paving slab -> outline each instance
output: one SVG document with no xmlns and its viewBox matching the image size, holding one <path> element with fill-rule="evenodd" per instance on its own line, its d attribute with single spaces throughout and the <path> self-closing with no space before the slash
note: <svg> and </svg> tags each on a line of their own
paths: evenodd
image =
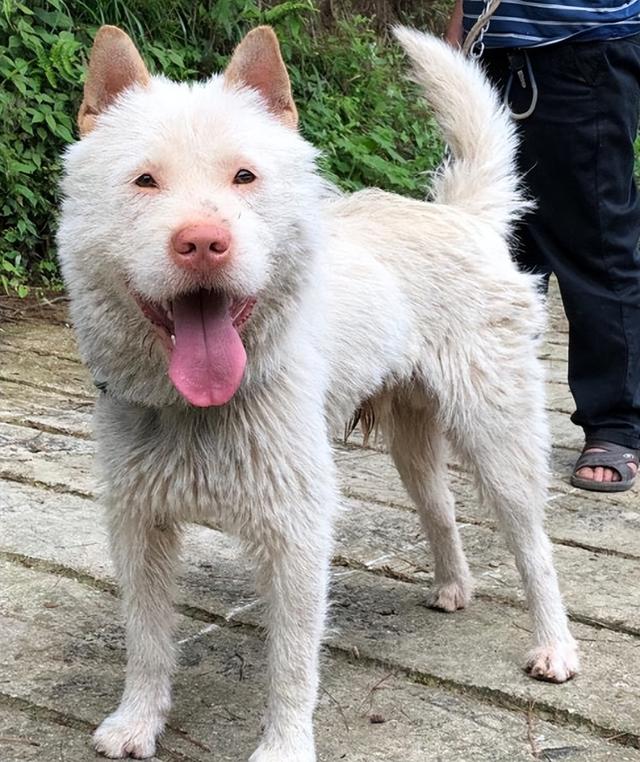
<svg viewBox="0 0 640 762">
<path fill-rule="evenodd" d="M 0 694 L 0 758 L 4 762 L 87 762 L 98 758 L 91 750 L 87 741 L 89 731 L 88 724 L 76 719 L 53 714 L 58 720 L 58 724 L 51 719 L 52 713 L 21 701 L 11 700 Z M 155 756 L 150 758 L 150 762 L 163 762 L 168 758 Z M 70 723 L 71 727 L 64 723 Z"/>
<path fill-rule="evenodd" d="M 105 541 L 100 508 L 95 503 L 69 495 L 5 482 L 0 495 L 0 518 L 3 530 L 2 549 L 50 561 L 66 560 L 76 568 L 89 568 L 88 564 L 78 567 L 75 555 L 87 553 L 90 559 Z M 369 571 L 427 588 L 432 581 L 431 551 L 422 536 L 416 514 L 410 511 L 394 511 L 377 504 L 347 499 L 336 530 L 335 566 L 348 569 Z M 557 569 L 562 580 L 569 612 L 574 619 L 616 630 L 640 634 L 640 589 L 637 585 L 629 589 L 620 586 L 619 579 L 640 577 L 640 560 L 605 554 L 569 546 L 557 546 L 555 552 Z M 476 592 L 484 598 L 522 604 L 521 586 L 514 564 L 499 535 L 492 529 L 472 524 L 461 524 L 461 533 L 476 583 Z M 38 518 L 37 524 L 32 525 L 24 521 L 24 516 L 35 512 Z M 70 535 L 82 541 L 70 542 Z"/>
<path fill-rule="evenodd" d="M 61 392 L 45 390 L 37 386 L 27 386 L 20 382 L 0 380 L 0 422 L 24 426 L 46 432 L 66 434 L 86 439 L 92 438 L 92 416 L 94 397 L 81 398 Z"/>
<path fill-rule="evenodd" d="M 599 548 L 606 552 L 624 554 L 640 557 L 640 497 L 637 489 L 628 492 L 608 495 L 589 494 L 568 485 L 565 475 L 574 459 L 573 454 L 557 448 L 554 452 L 554 475 L 551 482 L 551 492 L 546 514 L 546 524 L 551 537 L 561 542 Z M 387 455 L 372 449 L 338 446 L 340 450 L 337 456 L 339 480 L 343 493 L 350 497 L 412 511 L 413 506 L 396 471 L 391 465 Z M 471 475 L 459 469 L 450 470 L 449 478 L 456 500 L 458 517 L 463 522 L 492 523 L 493 518 L 478 501 L 474 489 Z"/>
<path fill-rule="evenodd" d="M 640 558 L 640 515 L 638 490 L 605 496 L 592 494 L 587 499 L 583 493 L 567 484 L 566 475 L 575 457 L 574 453 L 555 447 L 553 460 L 554 472 L 550 501 L 547 512 L 547 528 L 554 539 L 573 544 L 579 543 L 609 552 L 633 555 Z M 90 412 L 72 410 L 74 417 L 83 417 L 83 430 L 78 436 L 70 437 L 31 426 L 24 422 L 20 425 L 0 423 L 0 476 L 88 495 L 96 494 L 96 476 L 93 459 L 94 447 L 87 437 L 90 430 Z M 336 444 L 336 458 L 342 490 L 348 497 L 411 509 L 412 505 L 387 454 L 375 449 Z M 458 469 L 451 472 L 450 479 L 456 497 L 460 521 L 478 521 L 491 523 L 492 518 L 478 503 L 471 476 Z M 52 402 L 47 415 L 67 420 L 71 417 L 62 407 L 57 413 Z"/>
<path fill-rule="evenodd" d="M 357 432 L 346 445 L 336 441 L 335 452 L 346 508 L 337 529 L 331 626 L 325 650 L 322 690 L 316 724 L 321 762 L 337 760 L 399 762 L 426 760 L 640 760 L 640 499 L 638 491 L 609 496 L 584 493 L 569 486 L 567 476 L 581 445 L 580 431 L 568 421 L 573 405 L 566 383 L 566 324 L 554 289 L 549 298 L 549 328 L 540 352 L 547 370 L 547 405 L 554 438 L 552 487 L 546 518 L 568 607 L 582 651 L 583 674 L 566 686 L 549 686 L 528 680 L 519 669 L 530 632 L 513 564 L 488 513 L 478 503 L 471 476 L 451 458 L 450 479 L 457 503 L 461 533 L 477 583 L 478 597 L 466 611 L 450 616 L 428 610 L 422 605 L 433 574 L 429 551 L 419 532 L 417 517 L 381 442 L 365 447 Z M 99 504 L 91 438 L 92 383 L 78 357 L 63 303 L 32 318 L 0 324 L 0 698 L 0 760 L 86 760 L 96 758 L 88 742 L 90 730 L 114 706 L 121 688 L 124 658 L 121 623 Z M 234 542 L 210 527 L 188 527 L 179 602 L 181 653 L 171 725 L 157 754 L 157 760 L 246 760 L 255 744 L 264 702 L 264 651 L 260 626 L 262 607 L 254 592 L 251 569 Z"/>
<path fill-rule="evenodd" d="M 78 581 L 5 563 L 0 565 L 2 579 L 0 649 L 3 674 L 0 696 L 0 750 L 3 760 L 42 759 L 84 760 L 96 758 L 89 746 L 89 733 L 118 700 L 124 661 L 124 638 L 116 598 Z M 566 758 L 574 760 L 640 760 L 640 751 L 613 746 L 602 739 L 543 721 L 529 710 L 508 711 L 435 686 L 420 685 L 387 668 L 376 667 L 361 660 L 326 654 L 323 665 L 324 678 L 316 721 L 320 759 L 327 760 L 414 762 L 421 760 L 529 760 L 534 749 L 542 759 Z M 173 711 L 155 760 L 245 760 L 254 746 L 264 703 L 264 648 L 257 631 L 248 633 L 233 626 L 211 626 L 181 617 L 177 636 L 180 650 Z"/>
<path fill-rule="evenodd" d="M 94 494 L 97 482 L 94 461 L 94 446 L 92 442 L 72 436 L 54 434 L 27 426 L 0 423 L 0 477 L 29 483 L 38 484 L 89 496 Z"/>
<path fill-rule="evenodd" d="M 593 723 L 604 732 L 620 732 L 640 737 L 640 674 L 631 666 L 640 660 L 640 640 L 615 630 L 576 625 L 573 629 L 580 641 L 586 673 L 577 680 L 564 686 L 550 686 L 527 679 L 518 669 L 528 646 L 529 620 L 522 610 L 491 599 L 478 600 L 467 610 L 450 616 L 424 608 L 424 587 L 346 567 L 336 572 L 332 592 L 332 632 L 328 641 L 335 650 L 347 654 L 356 652 L 374 663 L 401 670 L 427 682 L 445 682 L 481 695 L 490 695 L 495 702 L 538 703 L 555 717 L 566 716 L 577 722 Z M 23 562 L 44 561 L 38 568 L 74 576 L 104 590 L 115 590 L 104 533 L 97 518 L 94 504 L 80 498 L 42 491 L 39 502 L 30 497 L 39 517 L 37 528 L 26 532 L 15 518 L 29 512 L 24 502 L 8 493 L 22 489 L 18 485 L 5 489 L 3 526 L 7 527 L 4 558 L 20 560 L 16 548 L 22 548 Z M 233 540 L 210 528 L 190 526 L 186 534 L 181 600 L 189 611 L 220 621 L 259 626 L 262 610 L 255 595 L 250 568 Z M 596 687 L 604 681 L 616 686 L 603 704 Z"/>
<path fill-rule="evenodd" d="M 53 354 L 48 356 L 17 351 L 2 342 L 0 348 L 2 355 L 2 363 L 0 367 L 0 380 L 14 382 L 26 386 L 41 388 L 48 391 L 57 392 L 74 398 L 89 399 L 94 396 L 94 392 L 87 369 L 77 362 Z"/>
</svg>

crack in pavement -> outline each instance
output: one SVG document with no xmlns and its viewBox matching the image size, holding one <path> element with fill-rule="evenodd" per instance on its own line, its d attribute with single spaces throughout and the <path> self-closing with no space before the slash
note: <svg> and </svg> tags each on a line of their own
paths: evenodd
<svg viewBox="0 0 640 762">
<path fill-rule="evenodd" d="M 438 687 L 455 694 L 471 697 L 483 703 L 519 713 L 530 710 L 530 699 L 513 695 L 499 689 L 480 686 L 451 678 L 445 678 L 423 670 L 418 670 L 393 661 L 360 654 L 355 657 L 352 645 L 326 642 L 324 648 L 332 654 L 349 662 L 393 671 L 420 685 Z M 539 699 L 535 704 L 535 716 L 562 727 L 587 730 L 594 735 L 617 745 L 640 749 L 640 735 L 595 722 L 588 717 L 567 709 L 560 708 Z M 99 580 L 91 575 L 77 572 L 61 564 L 55 564 L 0 550 L 0 560 L 4 560 L 47 573 L 58 574 L 112 595 L 117 595 L 116 585 Z M 178 604 L 175 609 L 182 615 L 194 620 L 223 627 L 235 628 L 263 639 L 260 635 L 262 628 L 255 623 L 218 614 L 201 607 L 188 604 Z M 0 700 L 5 695 L 0 692 Z"/>
<path fill-rule="evenodd" d="M 35 722 L 42 721 L 64 727 L 89 733 L 93 732 L 97 726 L 90 722 L 70 714 L 37 704 L 27 699 L 0 692 L 0 707 L 17 711 L 26 715 Z M 153 756 L 162 762 L 200 762 L 200 760 L 177 750 L 167 748 L 166 742 L 158 741 L 158 751 Z M 195 741 L 182 733 L 178 734 L 198 746 L 199 742 Z"/>
</svg>

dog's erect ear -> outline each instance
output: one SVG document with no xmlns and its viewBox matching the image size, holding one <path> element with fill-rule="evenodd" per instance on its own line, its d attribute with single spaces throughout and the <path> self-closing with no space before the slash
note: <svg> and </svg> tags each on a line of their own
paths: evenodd
<svg viewBox="0 0 640 762">
<path fill-rule="evenodd" d="M 289 127 L 296 128 L 298 120 L 297 110 L 293 99 L 289 77 L 281 55 L 279 44 L 274 32 L 269 26 L 260 26 L 248 33 L 235 50 L 224 74 L 225 81 L 230 84 L 250 87 L 257 90 L 265 100 L 270 111 Z"/>
<path fill-rule="evenodd" d="M 136 85 L 146 86 L 150 78 L 148 71 L 135 45 L 125 32 L 114 26 L 102 26 L 97 32 L 91 53 L 84 91 L 84 96 L 78 115 L 78 124 L 81 137 L 93 130 L 96 117 L 114 101 L 119 94 L 129 87 Z"/>
</svg>

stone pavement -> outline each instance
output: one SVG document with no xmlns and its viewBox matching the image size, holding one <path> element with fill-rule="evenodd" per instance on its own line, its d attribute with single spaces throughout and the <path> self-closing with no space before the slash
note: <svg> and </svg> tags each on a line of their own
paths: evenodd
<svg viewBox="0 0 640 762">
<path fill-rule="evenodd" d="M 430 553 L 420 535 L 415 513 L 385 453 L 377 447 L 335 443 L 346 507 L 337 531 L 331 627 L 324 651 L 322 688 L 315 726 L 321 762 L 412 762 L 438 760 L 517 762 L 521 760 L 640 760 L 640 498 L 639 491 L 608 497 L 571 489 L 566 476 L 580 446 L 580 434 L 568 421 L 572 406 L 566 385 L 566 329 L 555 294 L 550 302 L 551 324 L 543 351 L 548 373 L 548 403 L 554 434 L 553 481 L 547 519 L 561 581 L 582 653 L 583 674 L 563 687 L 528 680 L 520 669 L 528 638 L 529 625 L 513 563 L 491 521 L 478 504 L 468 474 L 452 464 L 451 475 L 463 540 L 477 583 L 477 595 L 469 609 L 451 616 L 426 609 L 422 602 L 432 574 Z M 62 304 L 48 308 L 6 309 L 0 331 L 0 762 L 79 762 L 95 759 L 88 733 L 117 703 L 123 680 L 123 631 L 96 493 L 90 418 L 94 390 L 78 356 Z M 175 706 L 156 760 L 195 762 L 246 761 L 256 743 L 264 700 L 264 654 L 259 603 L 252 588 L 250 570 L 232 541 L 211 528 L 193 526 L 188 533 L 180 597 L 180 668 L 176 677 Z"/>
</svg>

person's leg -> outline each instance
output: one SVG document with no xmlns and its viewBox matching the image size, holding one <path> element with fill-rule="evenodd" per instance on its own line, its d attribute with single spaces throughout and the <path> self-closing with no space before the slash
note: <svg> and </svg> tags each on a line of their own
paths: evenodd
<svg viewBox="0 0 640 762">
<path fill-rule="evenodd" d="M 640 105 L 640 37 L 603 43 L 591 68 L 597 105 L 597 173 L 598 217 L 601 233 L 601 256 L 604 278 L 598 294 L 599 312 L 585 317 L 580 295 L 570 292 L 564 298 L 566 311 L 575 315 L 576 329 L 570 337 L 570 358 L 569 377 L 577 404 L 572 420 L 583 427 L 587 439 L 615 443 L 629 449 L 640 449 L 640 252 L 637 247 L 640 231 L 640 203 L 634 179 L 634 140 L 637 134 Z M 578 469 L 576 477 L 598 481 L 618 481 L 626 476 L 623 471 L 600 466 Z M 599 335 L 594 338 L 590 326 L 598 321 L 601 314 L 603 319 Z M 598 391 L 604 386 L 610 393 L 602 400 Z M 601 452 L 601 447 L 586 450 Z"/>
<path fill-rule="evenodd" d="M 640 205 L 633 181 L 633 145 L 640 102 L 640 47 L 635 40 L 550 46 L 528 52 L 540 95 L 533 115 L 520 123 L 523 139 L 519 163 L 529 189 L 539 205 L 520 230 L 519 262 L 524 268 L 545 272 L 552 269 L 557 275 L 570 327 L 569 350 L 569 382 L 577 407 L 572 420 L 583 427 L 586 436 L 634 448 L 640 447 L 640 258 L 636 248 L 640 230 Z M 614 469 L 582 469 L 582 477 L 602 481 L 620 480 L 620 474 Z M 505 75 L 491 59 L 488 68 L 494 79 L 504 81 Z M 527 98 L 515 78 L 512 90 L 515 98 Z"/>
</svg>

